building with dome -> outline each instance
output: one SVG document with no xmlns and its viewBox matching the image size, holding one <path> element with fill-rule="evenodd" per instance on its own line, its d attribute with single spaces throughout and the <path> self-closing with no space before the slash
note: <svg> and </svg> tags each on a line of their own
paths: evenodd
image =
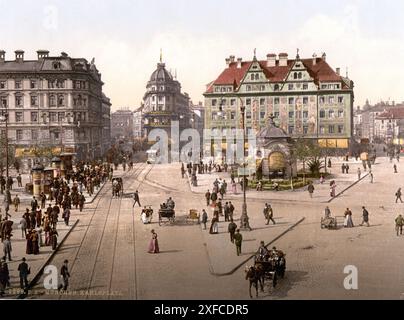
<svg viewBox="0 0 404 320">
<path fill-rule="evenodd" d="M 181 92 L 181 84 L 171 73 L 166 70 L 165 62 L 164 64 L 161 59 L 157 65 L 157 69 L 152 73 L 146 87 L 146 92 L 143 99 L 143 107 L 142 111 L 144 136 L 147 136 L 154 129 L 161 129 L 167 132 L 168 137 L 171 138 L 171 125 L 173 121 L 179 121 L 179 132 L 187 128 L 191 127 L 192 112 L 189 107 L 190 102 L 190 98 L 187 93 Z"/>
</svg>

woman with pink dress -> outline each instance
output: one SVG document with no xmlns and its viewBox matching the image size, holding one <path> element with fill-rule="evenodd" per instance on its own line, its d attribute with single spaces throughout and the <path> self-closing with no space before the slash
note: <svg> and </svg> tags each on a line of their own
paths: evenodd
<svg viewBox="0 0 404 320">
<path fill-rule="evenodd" d="M 151 253 L 159 253 L 159 247 L 157 238 L 157 234 L 155 233 L 154 229 L 151 230 L 152 236 L 152 238 L 149 245 L 149 249 L 148 252 Z"/>
</svg>

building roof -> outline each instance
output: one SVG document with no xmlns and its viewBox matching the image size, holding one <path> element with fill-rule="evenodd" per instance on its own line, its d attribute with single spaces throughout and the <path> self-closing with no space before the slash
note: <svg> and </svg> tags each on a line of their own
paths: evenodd
<svg viewBox="0 0 404 320">
<path fill-rule="evenodd" d="M 150 81 L 153 82 L 157 81 L 162 82 L 169 81 L 173 81 L 173 77 L 171 75 L 165 68 L 165 64 L 163 63 L 158 63 L 157 65 L 157 69 L 153 72 L 150 78 Z"/>
<path fill-rule="evenodd" d="M 310 74 L 314 79 L 315 83 L 324 82 L 343 82 L 345 89 L 347 86 L 345 82 L 346 79 L 337 74 L 328 64 L 323 58 L 316 58 L 316 63 L 313 65 L 313 59 L 299 59 L 304 65 Z M 249 69 L 253 61 L 246 61 L 241 63 L 241 68 L 237 68 L 237 62 L 231 62 L 228 66 L 219 76 L 216 80 L 208 84 L 207 87 L 206 93 L 213 93 L 213 85 L 232 85 L 236 88 L 239 86 L 246 73 Z M 258 61 L 267 79 L 272 83 L 285 81 L 296 60 L 294 59 L 289 59 L 286 66 L 279 66 L 279 60 L 276 60 L 276 65 L 272 67 L 267 67 L 267 61 L 265 60 Z"/>
<path fill-rule="evenodd" d="M 385 110 L 375 118 L 380 120 L 385 119 L 404 119 L 404 105 L 397 107 L 390 107 L 390 108 Z"/>
</svg>

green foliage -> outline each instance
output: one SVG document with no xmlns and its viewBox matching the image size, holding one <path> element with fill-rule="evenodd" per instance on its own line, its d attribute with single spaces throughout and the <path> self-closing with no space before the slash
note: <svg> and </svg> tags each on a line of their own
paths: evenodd
<svg viewBox="0 0 404 320">
<path fill-rule="evenodd" d="M 307 164 L 309 169 L 312 174 L 319 174 L 321 169 L 324 168 L 324 161 L 323 161 L 319 159 L 312 159 L 307 162 Z"/>
</svg>

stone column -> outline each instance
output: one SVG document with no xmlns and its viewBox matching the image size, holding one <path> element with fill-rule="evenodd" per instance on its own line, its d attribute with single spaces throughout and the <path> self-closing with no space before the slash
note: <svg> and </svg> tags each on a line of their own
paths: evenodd
<svg viewBox="0 0 404 320">
<path fill-rule="evenodd" d="M 38 164 L 32 168 L 33 193 L 33 194 L 35 197 L 39 197 L 40 194 L 44 188 L 43 185 L 44 168 L 42 165 Z"/>
</svg>

